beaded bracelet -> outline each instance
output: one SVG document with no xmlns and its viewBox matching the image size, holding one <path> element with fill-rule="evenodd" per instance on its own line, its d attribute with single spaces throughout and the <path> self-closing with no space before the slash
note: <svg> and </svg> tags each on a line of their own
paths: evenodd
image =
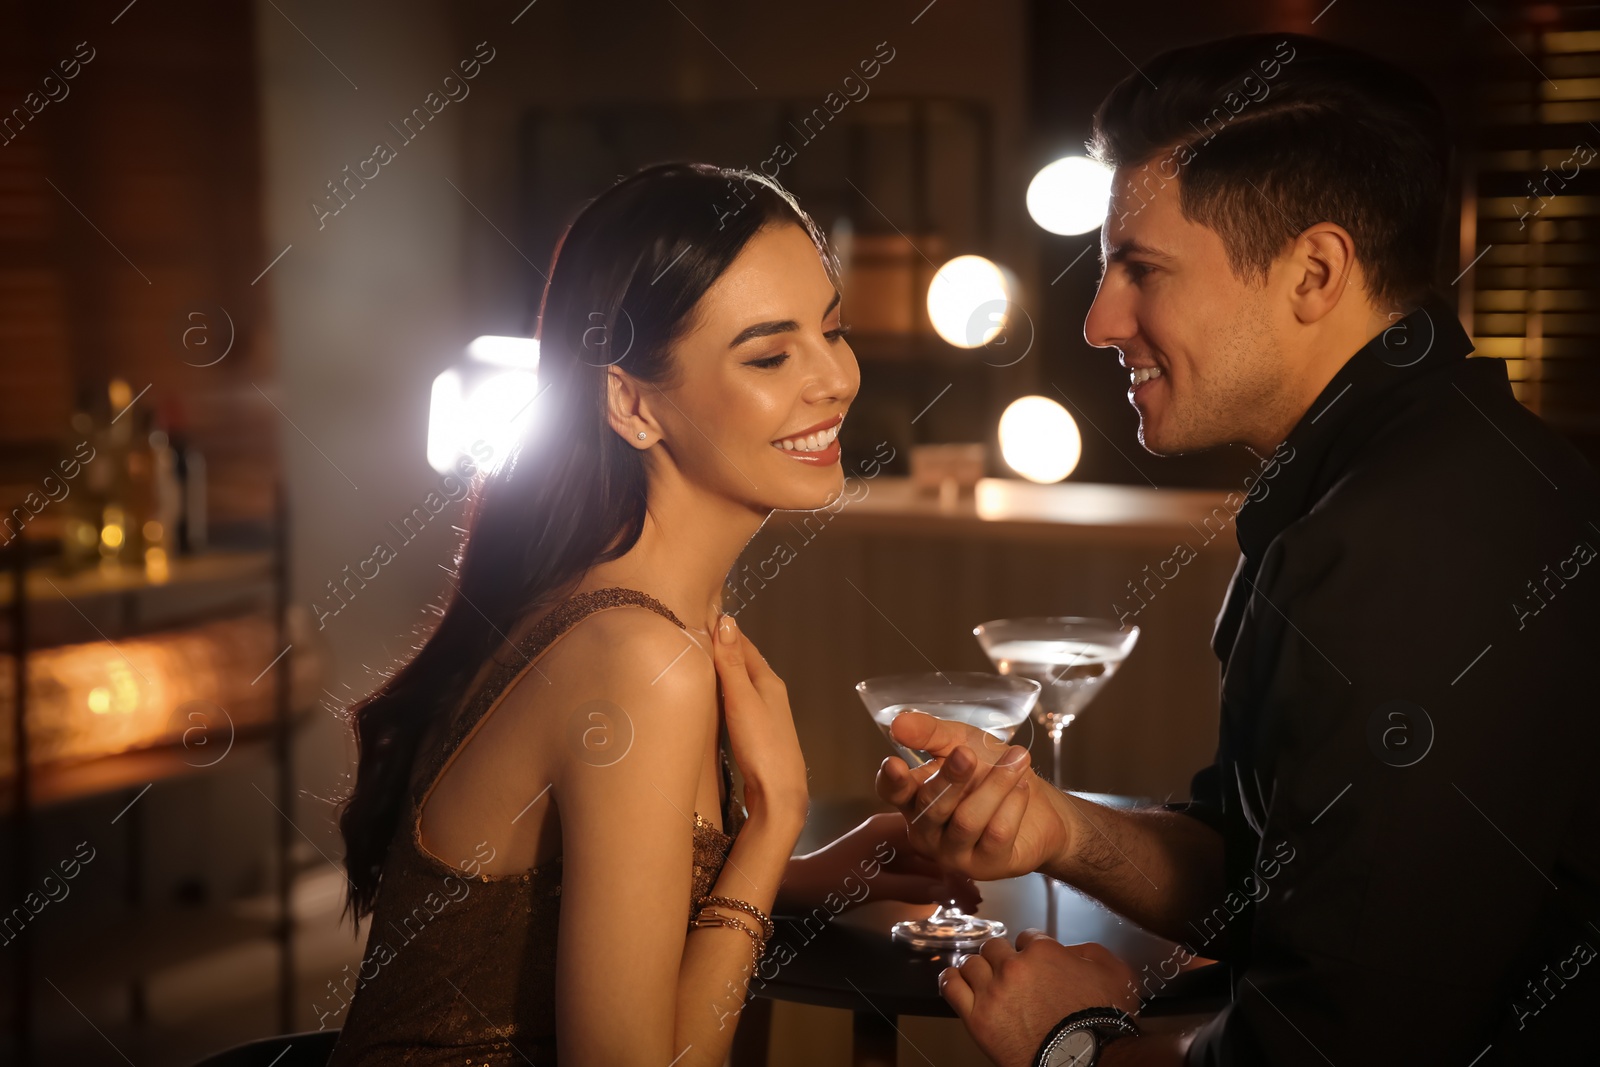
<svg viewBox="0 0 1600 1067">
<path fill-rule="evenodd" d="M 690 921 L 691 928 L 714 926 L 722 926 L 740 929 L 751 938 L 753 958 L 752 969 L 758 968 L 765 949 L 765 940 L 745 922 L 735 918 L 714 913 L 703 912 Z"/>
<path fill-rule="evenodd" d="M 746 901 L 725 896 L 704 896 L 698 902 L 696 907 L 701 908 L 709 904 L 730 907 L 740 910 L 754 917 L 760 924 L 765 939 L 769 940 L 775 934 L 775 926 L 772 920 L 758 908 Z"/>
</svg>

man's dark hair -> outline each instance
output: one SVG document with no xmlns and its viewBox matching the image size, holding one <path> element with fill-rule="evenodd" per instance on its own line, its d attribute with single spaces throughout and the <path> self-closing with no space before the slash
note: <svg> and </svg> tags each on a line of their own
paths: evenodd
<svg viewBox="0 0 1600 1067">
<path fill-rule="evenodd" d="M 1373 303 L 1407 310 L 1434 293 L 1454 153 L 1444 112 L 1435 96 L 1414 76 L 1358 50 L 1299 34 L 1267 33 L 1236 36 L 1163 52 L 1113 88 L 1096 112 L 1090 154 L 1109 166 L 1127 168 L 1146 189 L 1179 178 L 1179 205 L 1184 217 L 1218 232 L 1236 276 L 1262 279 L 1289 239 L 1318 222 L 1335 222 L 1351 234 Z"/>
</svg>

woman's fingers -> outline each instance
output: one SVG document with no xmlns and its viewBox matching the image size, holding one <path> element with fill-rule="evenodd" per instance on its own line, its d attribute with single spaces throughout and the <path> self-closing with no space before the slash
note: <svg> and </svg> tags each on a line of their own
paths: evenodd
<svg viewBox="0 0 1600 1067">
<path fill-rule="evenodd" d="M 745 644 L 732 616 L 724 614 L 720 619 L 713 633 L 713 659 L 724 688 L 725 695 L 749 696 L 756 692 L 748 668 Z"/>
</svg>

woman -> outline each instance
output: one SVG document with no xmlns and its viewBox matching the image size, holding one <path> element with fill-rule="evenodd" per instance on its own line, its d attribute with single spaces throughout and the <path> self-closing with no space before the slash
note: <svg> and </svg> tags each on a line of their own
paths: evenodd
<svg viewBox="0 0 1600 1067">
<path fill-rule="evenodd" d="M 805 912 L 872 876 L 871 897 L 929 902 L 949 896 L 936 868 L 910 853 L 901 815 L 876 816 L 818 853 L 790 858 L 808 809 L 806 770 L 782 683 L 719 606 L 724 578 L 771 510 L 819 510 L 843 491 L 837 434 L 860 381 L 841 318 L 837 274 L 818 228 L 785 191 L 762 175 L 701 165 L 658 164 L 614 185 L 580 212 L 561 239 L 540 310 L 541 390 L 520 448 L 475 486 L 451 598 L 418 654 L 351 712 L 360 753 L 356 783 L 341 812 L 353 918 L 373 915 L 366 955 L 322 1020 L 344 1028 L 331 1064 L 414 1064 L 721 1065 L 774 911 Z M 743 777 L 743 811 L 733 797 L 729 753 Z M 971 906 L 976 892 L 968 881 L 957 894 Z"/>
</svg>

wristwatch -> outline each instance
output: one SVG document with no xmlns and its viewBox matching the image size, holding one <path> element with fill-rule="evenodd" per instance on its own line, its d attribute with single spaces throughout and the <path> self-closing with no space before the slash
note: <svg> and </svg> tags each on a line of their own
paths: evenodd
<svg viewBox="0 0 1600 1067">
<path fill-rule="evenodd" d="M 1104 1046 L 1117 1038 L 1139 1033 L 1133 1018 L 1125 1012 L 1111 1007 L 1098 1007 L 1076 1012 L 1062 1019 L 1044 1039 L 1033 1061 L 1033 1067 L 1091 1067 L 1096 1064 Z"/>
</svg>

